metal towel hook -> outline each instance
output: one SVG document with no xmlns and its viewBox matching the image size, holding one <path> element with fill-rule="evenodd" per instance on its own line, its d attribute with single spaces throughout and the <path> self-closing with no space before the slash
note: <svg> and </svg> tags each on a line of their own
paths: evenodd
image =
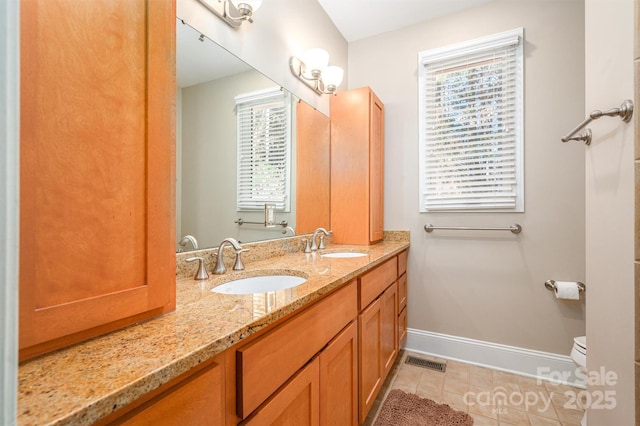
<svg viewBox="0 0 640 426">
<path fill-rule="evenodd" d="M 611 117 L 620 116 L 623 122 L 628 123 L 632 118 L 634 106 L 632 100 L 626 99 L 619 108 L 614 108 L 604 112 L 597 110 L 593 111 L 586 119 L 566 136 L 562 138 L 562 142 L 567 142 L 572 140 L 579 141 L 584 141 L 587 146 L 591 144 L 592 137 L 592 133 L 590 129 L 586 129 L 585 132 L 577 136 L 573 136 L 592 121 L 604 116 L 609 116 Z"/>
</svg>

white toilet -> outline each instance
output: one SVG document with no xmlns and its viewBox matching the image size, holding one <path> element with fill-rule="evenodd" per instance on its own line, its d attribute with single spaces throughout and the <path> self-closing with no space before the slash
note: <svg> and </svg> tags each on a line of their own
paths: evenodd
<svg viewBox="0 0 640 426">
<path fill-rule="evenodd" d="M 574 342 L 571 353 L 571 358 L 576 365 L 583 373 L 587 374 L 586 365 L 586 336 L 580 336 L 574 338 Z M 586 414 L 586 410 L 581 422 L 582 426 L 587 426 Z"/>
</svg>

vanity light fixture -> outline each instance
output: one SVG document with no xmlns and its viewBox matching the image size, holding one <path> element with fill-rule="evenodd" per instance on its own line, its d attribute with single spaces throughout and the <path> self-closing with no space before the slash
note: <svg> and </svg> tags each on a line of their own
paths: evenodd
<svg viewBox="0 0 640 426">
<path fill-rule="evenodd" d="M 247 21 L 253 24 L 253 13 L 258 10 L 263 0 L 198 0 L 205 6 L 229 25 L 234 28 L 239 28 L 244 21 Z"/>
<path fill-rule="evenodd" d="M 317 94 L 334 94 L 338 86 L 342 83 L 343 77 L 343 69 L 337 66 L 328 66 L 329 55 L 325 50 L 318 48 L 312 48 L 304 52 L 301 59 L 295 56 L 291 57 L 289 65 L 292 73 L 302 81 L 312 88 Z"/>
</svg>

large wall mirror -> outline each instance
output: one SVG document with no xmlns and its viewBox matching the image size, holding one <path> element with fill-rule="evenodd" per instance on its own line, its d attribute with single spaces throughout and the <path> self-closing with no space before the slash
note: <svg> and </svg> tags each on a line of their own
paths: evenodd
<svg viewBox="0 0 640 426">
<path fill-rule="evenodd" d="M 199 249 L 217 246 L 224 238 L 233 237 L 242 242 L 279 238 L 313 231 L 317 226 L 329 227 L 329 119 L 232 54 L 178 19 L 177 27 L 176 178 L 176 251 L 192 251 L 196 242 Z M 246 186 L 264 188 L 276 185 L 278 179 L 286 180 L 285 196 L 276 200 L 275 226 L 266 228 L 264 204 L 260 194 L 245 194 Z M 241 199 L 248 197 L 249 201 L 238 206 L 239 179 L 243 182 Z M 242 173 L 238 173 L 238 158 L 243 157 Z M 252 160 L 245 159 L 247 150 L 251 151 Z M 289 148 L 286 154 L 282 154 L 283 143 Z"/>
</svg>

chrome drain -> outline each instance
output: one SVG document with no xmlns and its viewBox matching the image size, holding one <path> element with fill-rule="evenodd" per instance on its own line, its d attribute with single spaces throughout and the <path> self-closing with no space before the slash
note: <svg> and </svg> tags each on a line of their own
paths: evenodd
<svg viewBox="0 0 640 426">
<path fill-rule="evenodd" d="M 428 360 L 411 356 L 407 356 L 405 363 L 408 364 L 417 366 L 441 372 L 445 372 L 446 364 L 444 363 Z"/>
</svg>

